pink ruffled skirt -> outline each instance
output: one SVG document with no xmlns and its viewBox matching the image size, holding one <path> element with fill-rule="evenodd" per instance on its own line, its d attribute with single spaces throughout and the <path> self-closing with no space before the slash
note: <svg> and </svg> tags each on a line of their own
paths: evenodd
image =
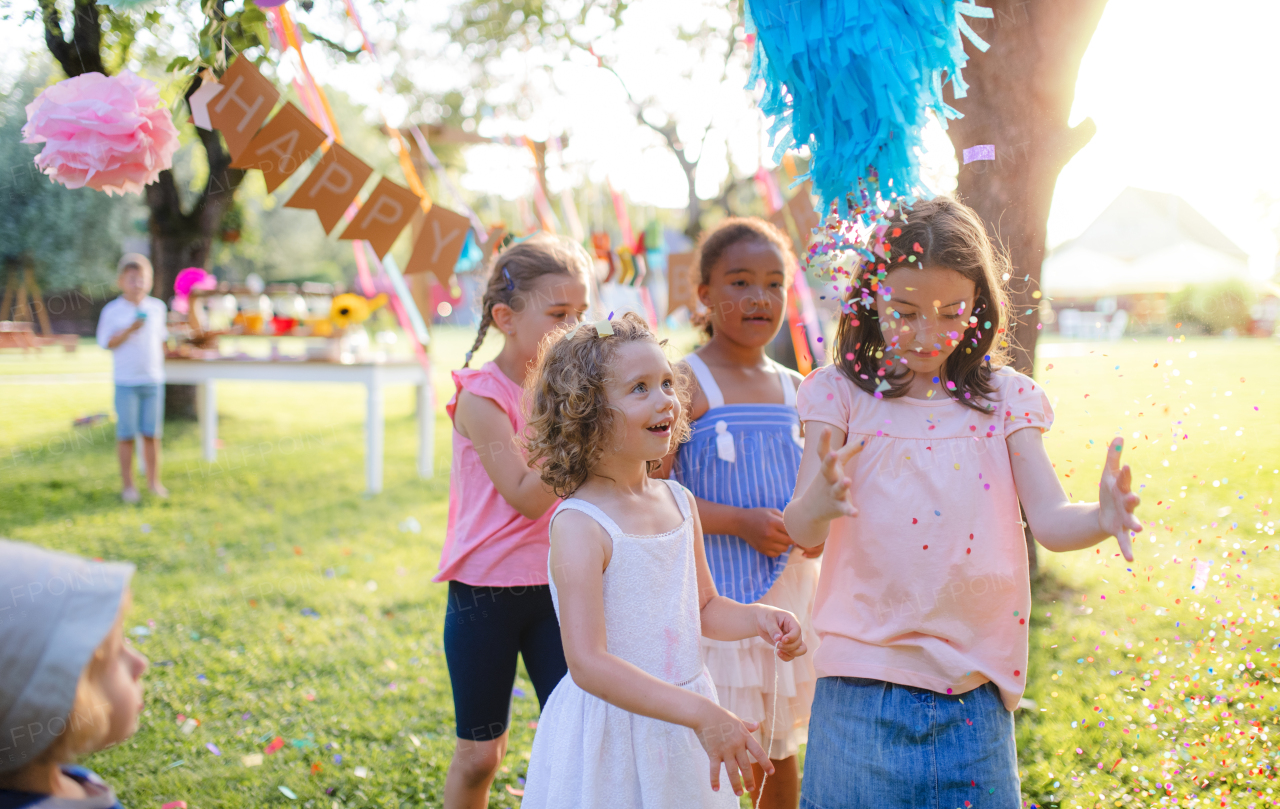
<svg viewBox="0 0 1280 809">
<path fill-rule="evenodd" d="M 786 567 L 766 594 L 757 602 L 787 610 L 796 615 L 802 627 L 807 653 L 789 663 L 777 658 L 773 647 L 758 637 L 740 641 L 719 641 L 702 637 L 701 642 L 705 663 L 716 687 L 719 703 L 741 719 L 763 723 L 755 735 L 772 760 L 781 760 L 797 755 L 800 745 L 807 741 L 809 717 L 817 678 L 812 661 L 819 642 L 812 628 L 812 612 L 822 558 L 806 559 L 798 548 L 793 548 Z M 774 703 L 774 661 L 777 661 L 778 680 L 776 719 L 772 728 L 768 725 Z"/>
</svg>

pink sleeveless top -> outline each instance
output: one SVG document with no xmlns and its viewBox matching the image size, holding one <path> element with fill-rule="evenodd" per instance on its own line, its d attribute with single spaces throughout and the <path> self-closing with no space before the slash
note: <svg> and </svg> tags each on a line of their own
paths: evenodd
<svg viewBox="0 0 1280 809">
<path fill-rule="evenodd" d="M 549 526 L 552 508 L 535 521 L 526 518 L 507 502 L 497 490 L 482 465 L 480 451 L 505 454 L 526 465 L 524 453 L 518 446 L 495 446 L 478 448 L 454 427 L 450 479 L 448 525 L 436 582 L 453 580 L 474 586 L 510 587 L 548 584 Z M 522 389 L 490 361 L 478 369 L 462 369 L 451 374 L 458 390 L 445 407 L 450 418 L 454 420 L 459 392 L 464 390 L 495 402 L 508 416 L 516 436 L 522 435 L 525 423 L 521 409 Z"/>
</svg>

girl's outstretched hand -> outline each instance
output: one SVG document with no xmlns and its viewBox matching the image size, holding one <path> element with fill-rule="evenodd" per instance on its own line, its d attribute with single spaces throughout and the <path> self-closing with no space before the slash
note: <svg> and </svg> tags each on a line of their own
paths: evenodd
<svg viewBox="0 0 1280 809">
<path fill-rule="evenodd" d="M 1101 531 L 1116 537 L 1122 554 L 1127 562 L 1134 560 L 1129 532 L 1139 533 L 1144 529 L 1133 511 L 1140 504 L 1140 497 L 1131 490 L 1132 474 L 1129 465 L 1120 466 L 1120 459 L 1123 447 L 1123 438 L 1116 438 L 1110 444 L 1099 486 L 1099 507 L 1098 520 Z"/>
<path fill-rule="evenodd" d="M 759 636 L 775 647 L 779 658 L 786 663 L 808 652 L 803 640 L 801 628 L 795 616 L 786 610 L 768 608 L 759 612 Z"/>
<path fill-rule="evenodd" d="M 829 520 L 841 516 L 853 517 L 857 515 L 857 510 L 852 504 L 850 496 L 852 481 L 845 473 L 844 467 L 852 457 L 861 451 L 865 444 L 865 438 L 855 443 L 853 436 L 849 437 L 844 447 L 833 451 L 831 447 L 831 429 L 825 428 L 819 438 L 818 454 L 822 460 L 821 473 L 822 477 L 813 481 L 811 488 L 817 496 L 815 503 L 818 509 L 817 518 Z"/>
<path fill-rule="evenodd" d="M 731 787 L 736 795 L 741 796 L 744 790 L 750 791 L 755 788 L 751 762 L 752 757 L 771 776 L 774 772 L 774 766 L 761 746 L 751 734 L 759 727 L 759 723 L 745 721 L 709 700 L 705 711 L 694 729 L 710 760 L 710 780 L 713 791 L 720 791 L 720 772 L 722 763 L 727 771 Z"/>
</svg>

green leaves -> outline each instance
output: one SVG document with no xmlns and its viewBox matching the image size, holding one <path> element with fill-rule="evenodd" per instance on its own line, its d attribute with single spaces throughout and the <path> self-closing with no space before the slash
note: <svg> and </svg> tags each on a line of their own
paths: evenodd
<svg viewBox="0 0 1280 809">
<path fill-rule="evenodd" d="M 262 49 L 256 56 L 251 56 L 257 64 L 261 62 L 270 46 L 270 36 L 265 13 L 250 0 L 246 0 L 242 9 L 229 15 L 225 14 L 225 0 L 203 0 L 202 9 L 206 22 L 197 35 L 197 56 L 177 65 L 193 73 L 209 67 L 217 76 L 221 74 L 236 55 L 255 49 Z"/>
</svg>

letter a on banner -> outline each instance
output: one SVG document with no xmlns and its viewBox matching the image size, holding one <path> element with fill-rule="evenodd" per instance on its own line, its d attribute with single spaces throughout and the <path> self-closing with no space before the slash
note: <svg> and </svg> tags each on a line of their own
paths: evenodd
<svg viewBox="0 0 1280 809">
<path fill-rule="evenodd" d="M 383 258 L 403 228 L 409 223 L 414 211 L 420 210 L 421 200 L 417 195 L 383 177 L 339 238 L 343 240 L 367 240 L 379 259 Z"/>
<path fill-rule="evenodd" d="M 325 140 L 325 134 L 317 127 L 291 102 L 287 102 L 282 108 L 257 134 L 249 143 L 238 159 L 232 162 L 232 167 L 242 169 L 258 169 L 262 171 L 268 192 L 273 192 L 308 159 Z"/>
<path fill-rule="evenodd" d="M 448 210 L 437 204 L 432 206 L 427 214 L 412 253 L 404 271 L 404 276 L 420 272 L 431 272 L 437 277 L 442 285 L 447 286 L 465 242 L 470 223 L 467 217 Z"/>
<path fill-rule="evenodd" d="M 331 233 L 349 205 L 372 173 L 373 169 L 335 142 L 289 200 L 284 207 L 315 210 L 326 233 Z"/>
<path fill-rule="evenodd" d="M 279 92 L 270 81 L 263 77 L 251 60 L 240 55 L 231 65 L 219 80 L 223 88 L 208 104 L 209 119 L 214 129 L 222 132 L 233 160 L 238 160 L 274 107 L 280 96 Z"/>
</svg>

